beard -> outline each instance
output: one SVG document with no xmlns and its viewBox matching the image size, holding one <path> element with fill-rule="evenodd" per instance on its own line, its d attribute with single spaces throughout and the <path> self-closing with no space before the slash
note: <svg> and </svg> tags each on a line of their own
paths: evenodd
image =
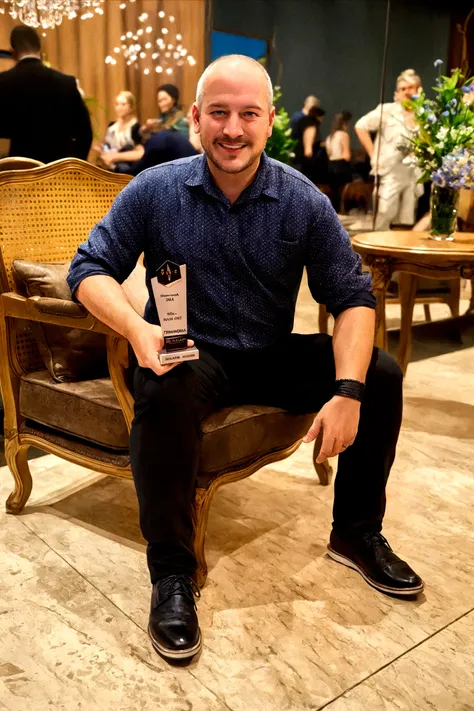
<svg viewBox="0 0 474 711">
<path fill-rule="evenodd" d="M 216 168 L 228 174 L 237 174 L 246 170 L 260 157 L 262 151 L 252 150 L 253 144 L 246 141 L 234 142 L 237 144 L 245 144 L 245 147 L 250 149 L 250 153 L 246 161 L 233 165 L 233 162 L 223 162 L 217 157 L 215 149 L 218 145 L 220 143 L 232 144 L 233 142 L 218 137 L 211 142 L 205 140 L 203 141 L 201 136 L 202 146 L 207 157 Z"/>
</svg>

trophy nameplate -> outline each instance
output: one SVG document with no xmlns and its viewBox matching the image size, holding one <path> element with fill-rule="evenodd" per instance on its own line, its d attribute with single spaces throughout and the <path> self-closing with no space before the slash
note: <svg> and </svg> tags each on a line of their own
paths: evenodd
<svg viewBox="0 0 474 711">
<path fill-rule="evenodd" d="M 186 265 L 178 265 L 167 259 L 157 270 L 157 275 L 151 279 L 153 292 L 164 339 L 164 347 L 158 354 L 161 365 L 179 362 L 199 359 L 199 352 L 197 348 L 187 346 L 188 337 L 187 332 L 187 299 L 186 276 Z"/>
</svg>

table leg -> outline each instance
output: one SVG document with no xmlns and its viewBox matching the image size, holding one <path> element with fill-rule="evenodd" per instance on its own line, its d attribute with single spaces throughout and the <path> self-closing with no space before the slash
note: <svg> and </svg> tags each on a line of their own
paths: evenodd
<svg viewBox="0 0 474 711">
<path fill-rule="evenodd" d="M 417 280 L 416 276 L 406 273 L 399 273 L 399 289 L 401 308 L 401 318 L 400 341 L 397 360 L 405 376 L 408 363 L 411 354 L 413 313 L 416 293 Z"/>
<path fill-rule="evenodd" d="M 319 308 L 319 333 L 328 334 L 328 322 L 329 316 L 325 305 L 320 303 Z"/>
<path fill-rule="evenodd" d="M 393 272 L 390 261 L 384 258 L 376 258 L 367 262 L 371 268 L 372 276 L 373 291 L 377 299 L 376 312 L 376 322 L 375 345 L 386 350 L 387 346 L 386 320 L 385 309 L 385 295 Z"/>
</svg>

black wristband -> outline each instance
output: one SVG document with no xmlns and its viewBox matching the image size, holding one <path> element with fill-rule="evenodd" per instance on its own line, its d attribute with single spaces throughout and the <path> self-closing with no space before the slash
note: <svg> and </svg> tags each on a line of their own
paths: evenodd
<svg viewBox="0 0 474 711">
<path fill-rule="evenodd" d="M 341 379 L 335 381 L 335 390 L 334 395 L 350 398 L 362 402 L 365 389 L 365 384 L 359 381 L 351 379 Z"/>
</svg>

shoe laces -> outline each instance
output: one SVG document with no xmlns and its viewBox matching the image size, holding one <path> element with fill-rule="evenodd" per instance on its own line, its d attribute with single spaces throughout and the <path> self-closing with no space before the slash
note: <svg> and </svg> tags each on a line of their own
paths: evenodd
<svg viewBox="0 0 474 711">
<path fill-rule="evenodd" d="M 363 538 L 367 545 L 371 547 L 382 546 L 386 547 L 390 550 L 392 550 L 387 540 L 381 533 L 372 531 L 364 533 Z"/>
<path fill-rule="evenodd" d="M 165 577 L 158 581 L 160 594 L 159 602 L 155 605 L 158 607 L 170 599 L 173 595 L 180 594 L 192 601 L 195 608 L 196 607 L 195 598 L 200 598 L 201 596 L 199 587 L 191 577 L 185 574 L 176 574 Z"/>
</svg>

